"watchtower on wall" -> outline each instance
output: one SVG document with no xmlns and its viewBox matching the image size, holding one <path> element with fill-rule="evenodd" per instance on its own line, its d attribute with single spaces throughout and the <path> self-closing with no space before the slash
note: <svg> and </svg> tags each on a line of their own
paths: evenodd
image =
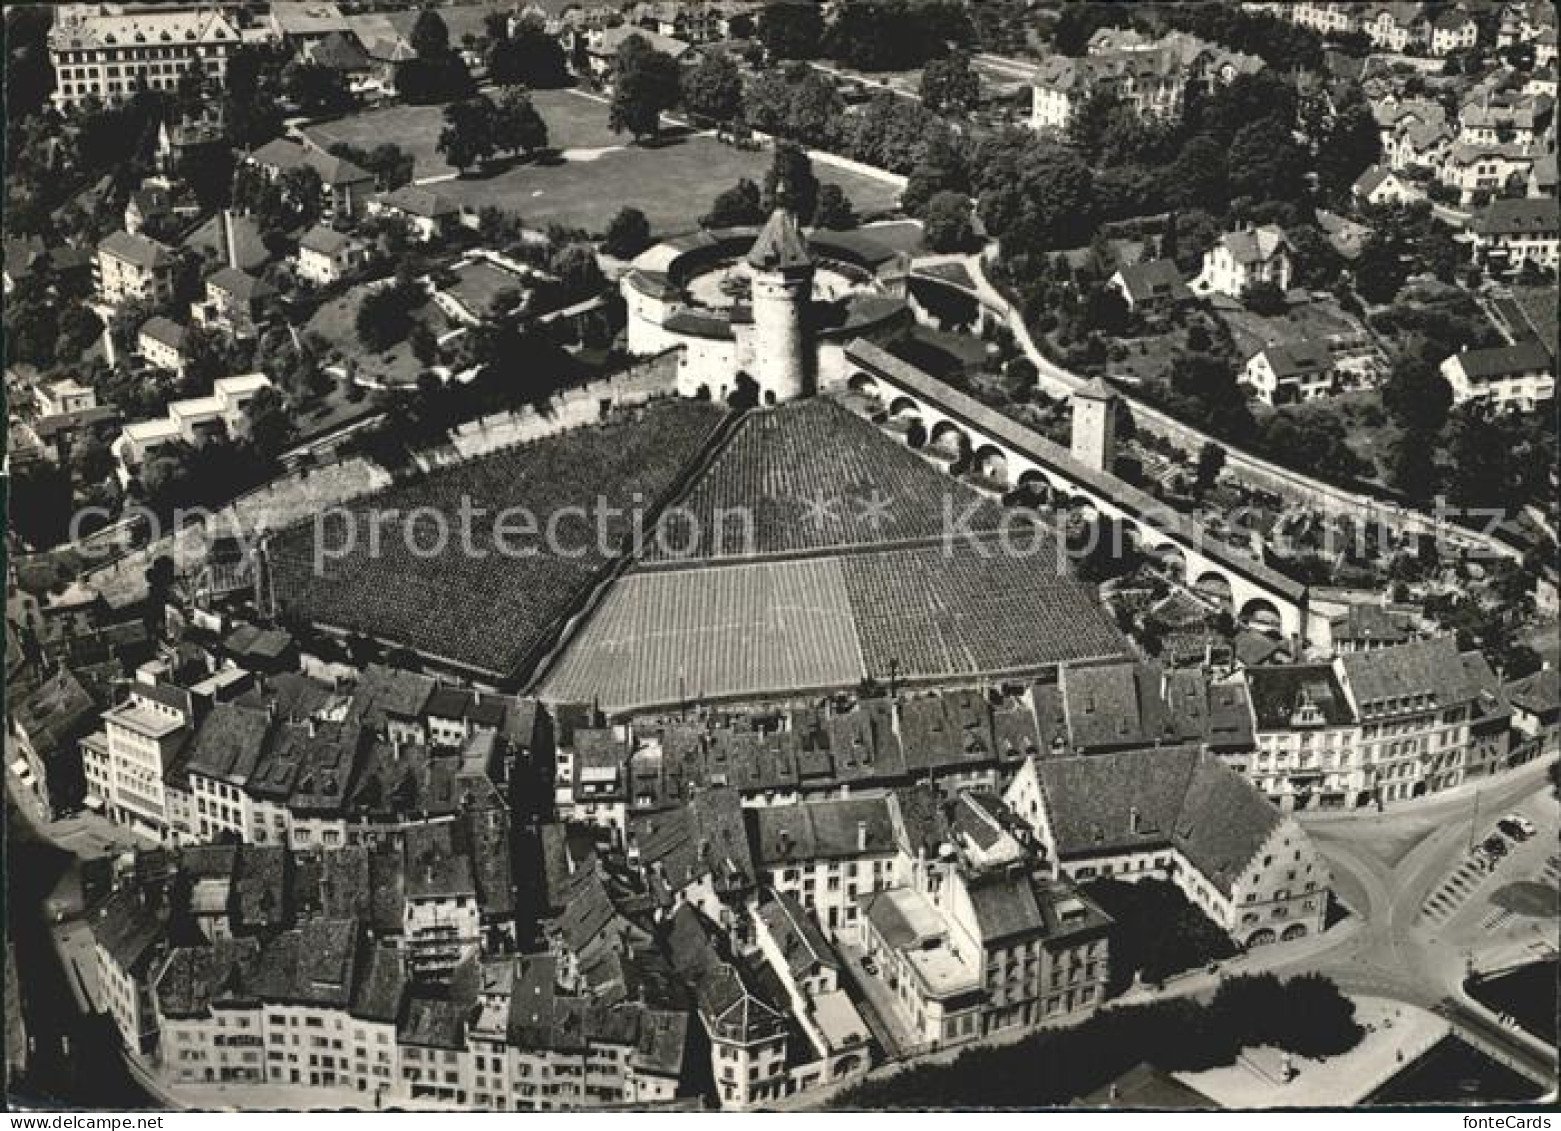
<svg viewBox="0 0 1561 1131">
<path fill-rule="evenodd" d="M 815 384 L 812 343 L 808 340 L 808 309 L 811 301 L 815 263 L 795 215 L 782 203 L 776 207 L 745 258 L 752 272 L 753 355 L 752 374 L 764 403 L 778 403 L 812 394 Z"/>
<path fill-rule="evenodd" d="M 1097 377 L 1072 394 L 1072 410 L 1071 455 L 1093 470 L 1112 473 L 1116 458 L 1116 419 L 1119 397 Z"/>
</svg>

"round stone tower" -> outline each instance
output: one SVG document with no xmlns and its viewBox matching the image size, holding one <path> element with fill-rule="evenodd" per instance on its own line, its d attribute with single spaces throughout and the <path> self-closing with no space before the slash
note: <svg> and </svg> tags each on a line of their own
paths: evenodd
<svg viewBox="0 0 1561 1131">
<path fill-rule="evenodd" d="M 782 203 L 777 206 L 745 258 L 752 272 L 753 355 L 752 372 L 762 403 L 777 403 L 809 395 L 814 388 L 813 351 L 807 322 L 815 264 L 794 214 Z"/>
</svg>

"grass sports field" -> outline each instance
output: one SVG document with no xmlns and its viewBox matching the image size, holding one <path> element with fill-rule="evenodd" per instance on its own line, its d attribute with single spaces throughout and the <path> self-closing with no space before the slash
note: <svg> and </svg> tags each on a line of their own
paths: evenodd
<svg viewBox="0 0 1561 1131">
<path fill-rule="evenodd" d="M 399 145 L 416 157 L 415 178 L 434 178 L 437 191 L 474 210 L 491 204 L 516 214 L 534 228 L 554 223 L 600 233 L 621 207 L 637 207 L 646 214 L 657 237 L 692 231 L 716 195 L 744 176 L 761 182 L 771 160 L 768 152 L 740 150 L 706 135 L 675 136 L 656 146 L 630 146 L 628 135 L 614 135 L 606 128 L 607 104 L 575 90 L 535 91 L 534 102 L 549 127 L 551 145 L 565 154 L 561 163 L 519 163 L 485 176 L 457 178 L 435 150 L 443 121 L 441 107 L 402 106 L 379 109 L 309 127 L 305 132 L 322 148 L 341 140 L 367 149 L 387 141 Z M 892 210 L 900 190 L 888 181 L 817 162 L 814 169 L 822 182 L 839 184 L 861 214 Z"/>
</svg>

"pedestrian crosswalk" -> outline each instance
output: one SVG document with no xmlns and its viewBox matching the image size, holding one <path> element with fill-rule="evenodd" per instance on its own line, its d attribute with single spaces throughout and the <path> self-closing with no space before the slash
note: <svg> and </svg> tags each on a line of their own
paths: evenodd
<svg viewBox="0 0 1561 1131">
<path fill-rule="evenodd" d="M 1514 912 L 1509 909 L 1500 908 L 1488 915 L 1482 923 L 1482 929 L 1486 931 L 1492 931 L 1500 929 L 1513 917 Z"/>
<path fill-rule="evenodd" d="M 1486 872 L 1484 866 L 1474 859 L 1465 859 L 1459 865 L 1426 900 L 1421 909 L 1421 916 L 1435 923 L 1444 922 L 1456 912 L 1485 878 Z"/>
</svg>

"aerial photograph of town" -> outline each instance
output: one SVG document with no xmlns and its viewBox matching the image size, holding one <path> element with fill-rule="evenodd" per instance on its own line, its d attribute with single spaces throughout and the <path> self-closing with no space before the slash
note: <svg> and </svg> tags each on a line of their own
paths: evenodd
<svg viewBox="0 0 1561 1131">
<path fill-rule="evenodd" d="M 1045 1119 L 1434 1108 L 1447 1127 L 1546 1127 L 1557 1096 L 1561 856 L 1561 466 L 1558 462 L 1557 7 L 1549 0 L 1395 2 L 1168 0 L 127 0 L 4 6 L 5 724 L 5 1127 L 159 1128 L 230 1113 L 786 1113 L 1049 1109 Z"/>
</svg>

